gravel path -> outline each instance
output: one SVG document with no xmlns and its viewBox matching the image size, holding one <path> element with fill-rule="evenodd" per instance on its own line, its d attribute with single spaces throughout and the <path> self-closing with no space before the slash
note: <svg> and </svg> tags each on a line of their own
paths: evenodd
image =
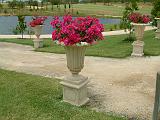
<svg viewBox="0 0 160 120">
<path fill-rule="evenodd" d="M 151 120 L 151 116 L 153 107 L 155 87 L 155 82 L 157 70 L 158 72 L 160 68 L 160 56 L 155 57 L 147 57 L 137 58 L 117 59 L 103 58 L 93 57 L 86 57 L 85 62 L 85 66 L 81 73 L 82 74 L 89 77 L 90 82 L 88 86 L 89 90 L 90 101 L 89 106 L 99 111 L 111 112 L 122 115 L 126 115 L 130 117 L 138 117 L 142 120 Z M 19 45 L 11 43 L 0 43 L 0 67 L 5 69 L 28 73 L 50 77 L 57 77 L 61 79 L 67 74 L 70 74 L 66 66 L 66 60 L 65 55 L 63 55 L 48 53 L 34 52 L 32 47 L 29 46 Z"/>
</svg>

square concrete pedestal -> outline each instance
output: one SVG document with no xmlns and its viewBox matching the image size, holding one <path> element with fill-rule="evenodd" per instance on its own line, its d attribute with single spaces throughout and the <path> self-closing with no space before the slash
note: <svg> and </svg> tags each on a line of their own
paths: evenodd
<svg viewBox="0 0 160 120">
<path fill-rule="evenodd" d="M 143 41 L 134 41 L 132 45 L 133 45 L 133 51 L 131 55 L 131 56 L 140 57 L 144 55 L 143 51 L 144 43 Z"/>
<path fill-rule="evenodd" d="M 35 39 L 34 41 L 33 39 L 34 44 L 34 48 L 42 48 L 43 46 L 43 40 L 39 40 Z"/>
<path fill-rule="evenodd" d="M 79 106 L 83 105 L 87 103 L 89 99 L 87 96 L 87 90 L 88 78 L 81 75 L 72 75 L 67 77 L 61 82 L 60 82 L 63 87 L 63 101 L 69 103 L 73 105 Z"/>
</svg>

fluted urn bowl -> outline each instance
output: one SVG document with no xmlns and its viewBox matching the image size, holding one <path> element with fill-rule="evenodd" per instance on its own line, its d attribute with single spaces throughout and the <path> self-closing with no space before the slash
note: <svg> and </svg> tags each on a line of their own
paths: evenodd
<svg viewBox="0 0 160 120">
<path fill-rule="evenodd" d="M 143 39 L 145 27 L 149 24 L 137 23 L 131 23 L 132 26 L 133 24 L 135 31 L 135 36 L 138 41 L 142 41 Z"/>
<path fill-rule="evenodd" d="M 37 38 L 38 40 L 42 32 L 42 29 L 43 25 L 38 25 L 34 27 L 32 27 L 34 31 Z"/>
<path fill-rule="evenodd" d="M 72 75 L 78 75 L 81 70 L 83 69 L 84 65 L 84 61 L 85 53 L 87 46 L 65 46 L 66 52 L 67 62 L 67 66 L 70 71 L 71 71 Z"/>
</svg>

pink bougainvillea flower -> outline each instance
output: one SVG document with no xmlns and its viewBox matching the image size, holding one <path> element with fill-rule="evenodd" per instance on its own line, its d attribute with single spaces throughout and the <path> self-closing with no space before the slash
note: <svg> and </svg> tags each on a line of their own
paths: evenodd
<svg viewBox="0 0 160 120">
<path fill-rule="evenodd" d="M 89 17 L 91 16 L 85 17 L 78 17 L 74 19 L 69 15 L 67 15 L 63 17 L 63 20 L 60 20 L 59 17 L 54 17 L 53 21 L 51 23 L 52 27 L 56 29 L 56 30 L 53 31 L 52 36 L 52 40 L 62 44 L 66 46 L 68 46 L 80 44 L 80 45 L 95 44 L 97 40 L 103 40 L 103 36 L 102 33 L 104 30 L 104 28 L 102 24 L 100 24 L 99 20 L 95 18 Z"/>
<path fill-rule="evenodd" d="M 150 17 L 147 15 L 143 15 L 139 13 L 131 13 L 128 18 L 129 20 L 130 21 L 134 23 L 143 23 L 147 24 L 148 23 L 151 21 Z"/>
<path fill-rule="evenodd" d="M 34 27 L 38 25 L 43 25 L 45 20 L 47 19 L 47 16 L 42 16 L 44 17 L 37 17 L 33 18 L 33 20 L 28 24 L 32 27 Z"/>
</svg>

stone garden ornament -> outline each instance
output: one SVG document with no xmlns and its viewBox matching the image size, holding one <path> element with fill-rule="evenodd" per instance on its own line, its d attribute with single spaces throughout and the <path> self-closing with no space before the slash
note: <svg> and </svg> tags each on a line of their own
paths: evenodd
<svg viewBox="0 0 160 120">
<path fill-rule="evenodd" d="M 152 120 L 160 120 L 160 72 L 157 73 L 156 87 L 155 100 L 153 113 Z"/>
<path fill-rule="evenodd" d="M 136 41 L 134 41 L 132 45 L 133 45 L 132 57 L 133 56 L 143 56 L 144 54 L 143 50 L 144 44 L 143 38 L 144 34 L 145 26 L 149 25 L 148 22 L 149 24 L 150 20 L 149 16 L 145 15 L 141 15 L 140 13 L 131 13 L 128 18 L 131 23 L 131 25 L 133 25 L 135 32 Z"/>
<path fill-rule="evenodd" d="M 40 34 L 41 36 L 42 29 L 44 22 L 47 18 L 48 17 L 37 17 L 33 18 L 33 19 L 30 23 L 30 25 L 32 28 L 35 34 L 36 38 L 36 39 L 33 40 L 34 44 L 34 48 L 39 48 L 43 47 L 43 40 L 40 39 Z"/>
<path fill-rule="evenodd" d="M 155 18 L 157 22 L 157 29 L 155 33 L 156 33 L 155 37 L 156 39 L 160 39 L 160 17 L 156 17 L 158 18 Z"/>
<path fill-rule="evenodd" d="M 103 36 L 102 33 L 104 30 L 102 23 L 101 25 L 98 19 L 89 17 L 78 17 L 74 19 L 69 15 L 63 17 L 63 20 L 60 20 L 59 17 L 54 17 L 54 19 L 51 23 L 51 24 L 55 29 L 52 34 L 52 39 L 55 43 L 65 47 L 66 52 L 67 62 L 67 66 L 71 73 L 71 75 L 68 75 L 61 83 L 63 87 L 63 101 L 74 105 L 79 106 L 83 105 L 88 102 L 89 99 L 87 95 L 87 90 L 88 78 L 84 76 L 79 74 L 83 68 L 84 66 L 84 62 L 85 52 L 87 48 L 91 45 L 95 44 L 98 40 L 103 40 Z"/>
</svg>

